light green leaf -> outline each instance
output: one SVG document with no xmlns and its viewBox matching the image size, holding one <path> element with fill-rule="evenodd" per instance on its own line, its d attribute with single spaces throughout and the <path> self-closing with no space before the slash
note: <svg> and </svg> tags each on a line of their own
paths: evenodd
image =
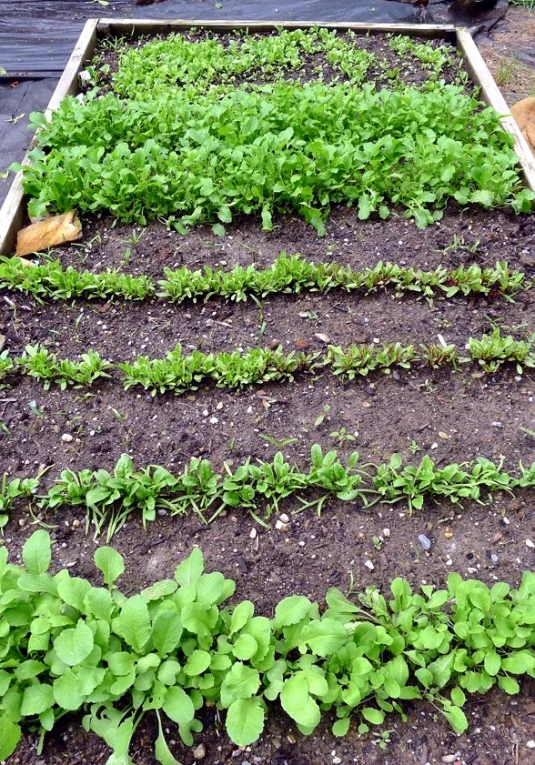
<svg viewBox="0 0 535 765">
<path fill-rule="evenodd" d="M 254 615 L 254 606 L 252 602 L 248 600 L 246 600 L 237 605 L 232 614 L 229 634 L 232 635 L 242 629 L 246 624 Z"/>
<path fill-rule="evenodd" d="M 484 660 L 484 664 L 485 670 L 489 675 L 494 676 L 499 672 L 501 665 L 501 660 L 499 655 L 494 651 L 489 651 L 485 656 Z"/>
<path fill-rule="evenodd" d="M 148 607 L 142 596 L 138 594 L 128 599 L 122 608 L 118 617 L 113 620 L 112 626 L 115 631 L 124 638 L 127 644 L 131 647 L 138 653 L 142 653 L 151 636 L 151 627 Z"/>
<path fill-rule="evenodd" d="M 15 750 L 21 738 L 21 730 L 20 726 L 14 723 L 5 714 L 0 717 L 0 760 L 7 759 Z"/>
<path fill-rule="evenodd" d="M 71 578 L 66 571 L 66 576 L 59 580 L 57 587 L 57 592 L 60 598 L 66 603 L 79 611 L 83 611 L 84 607 L 84 600 L 89 591 L 92 589 L 88 581 L 80 578 Z"/>
<path fill-rule="evenodd" d="M 513 678 L 506 676 L 499 676 L 498 679 L 498 684 L 500 688 L 510 695 L 514 695 L 520 693 L 520 686 L 517 680 Z"/>
<path fill-rule="evenodd" d="M 350 638 L 343 624 L 333 619 L 324 618 L 321 620 L 316 620 L 307 625 L 303 631 L 302 640 L 307 643 L 314 654 L 325 657 L 332 655 L 350 640 Z"/>
<path fill-rule="evenodd" d="M 27 717 L 40 714 L 53 705 L 53 689 L 51 685 L 38 683 L 27 687 L 23 691 L 21 710 L 21 715 Z"/>
<path fill-rule="evenodd" d="M 23 546 L 22 556 L 24 564 L 28 573 L 37 575 L 45 573 L 49 568 L 51 560 L 51 546 L 49 534 L 44 529 L 39 529 L 33 533 Z"/>
<path fill-rule="evenodd" d="M 129 674 L 135 666 L 135 656 L 127 652 L 116 652 L 107 658 L 108 666 L 113 675 L 118 676 L 124 676 Z"/>
<path fill-rule="evenodd" d="M 74 629 L 67 629 L 60 633 L 54 642 L 54 647 L 60 660 L 69 666 L 73 666 L 82 663 L 90 654 L 94 645 L 94 639 L 92 631 L 83 620 L 79 620 Z"/>
<path fill-rule="evenodd" d="M 181 765 L 181 763 L 171 754 L 164 736 L 159 712 L 156 710 L 159 734 L 155 743 L 155 754 L 156 758 L 161 765 Z"/>
<path fill-rule="evenodd" d="M 177 724 L 182 725 L 188 725 L 194 718 L 195 711 L 194 706 L 190 698 L 183 688 L 177 686 L 173 686 L 167 691 L 162 708 L 166 715 Z"/>
<path fill-rule="evenodd" d="M 261 700 L 255 697 L 253 698 L 238 698 L 231 704 L 228 710 L 226 720 L 226 726 L 227 732 L 232 741 L 238 746 L 248 746 L 257 740 L 261 735 L 264 725 L 265 712 Z"/>
<path fill-rule="evenodd" d="M 211 656 L 207 651 L 197 649 L 193 651 L 191 655 L 188 658 L 184 668 L 185 673 L 190 676 L 195 676 L 202 673 L 210 666 Z"/>
<path fill-rule="evenodd" d="M 295 595 L 286 598 L 279 602 L 275 609 L 274 628 L 279 628 L 296 624 L 306 617 L 310 613 L 312 606 L 311 602 L 307 597 Z"/>
<path fill-rule="evenodd" d="M 178 583 L 183 586 L 197 582 L 201 575 L 204 569 L 204 560 L 202 552 L 199 548 L 194 548 L 190 554 L 175 570 L 175 578 Z"/>
<path fill-rule="evenodd" d="M 468 728 L 468 724 L 464 711 L 458 707 L 451 705 L 445 705 L 443 711 L 444 715 L 456 733 L 462 733 Z"/>
<path fill-rule="evenodd" d="M 308 728 L 313 728 L 320 722 L 320 711 L 318 705 L 310 696 L 306 679 L 302 674 L 299 673 L 289 678 L 284 682 L 280 696 L 281 705 L 290 717 L 295 720 L 298 724 Z"/>
<path fill-rule="evenodd" d="M 161 656 L 171 653 L 176 649 L 180 642 L 183 630 L 181 621 L 179 615 L 174 610 L 168 610 L 160 611 L 155 618 L 152 627 L 152 643 Z"/>
<path fill-rule="evenodd" d="M 350 725 L 350 718 L 348 717 L 337 720 L 332 727 L 332 734 L 338 737 L 344 737 L 348 732 Z"/>
<path fill-rule="evenodd" d="M 248 698 L 254 696 L 260 686 L 260 679 L 259 672 L 255 669 L 247 666 L 240 662 L 236 662 L 225 677 L 221 689 L 221 700 L 224 707 L 228 707 L 232 701 L 238 698 Z"/>
<path fill-rule="evenodd" d="M 254 656 L 258 649 L 258 645 L 255 639 L 251 635 L 245 634 L 241 634 L 236 641 L 233 647 L 233 653 L 235 657 L 243 661 L 251 659 Z"/>
<path fill-rule="evenodd" d="M 54 681 L 53 690 L 54 698 L 57 704 L 63 709 L 71 711 L 75 711 L 81 707 L 84 701 L 84 697 L 80 692 L 80 679 L 70 669 Z"/>
<path fill-rule="evenodd" d="M 383 711 L 378 709 L 369 707 L 366 707 L 361 710 L 361 713 L 365 720 L 370 723 L 375 725 L 379 725 L 383 723 L 385 715 Z"/>
<path fill-rule="evenodd" d="M 94 556 L 95 564 L 102 573 L 106 585 L 111 588 L 116 580 L 123 574 L 125 569 L 123 557 L 113 548 L 105 546 L 97 549 Z"/>
<path fill-rule="evenodd" d="M 454 705 L 459 706 L 459 707 L 463 706 L 466 700 L 466 696 L 460 687 L 454 687 L 451 691 L 451 699 Z"/>
</svg>

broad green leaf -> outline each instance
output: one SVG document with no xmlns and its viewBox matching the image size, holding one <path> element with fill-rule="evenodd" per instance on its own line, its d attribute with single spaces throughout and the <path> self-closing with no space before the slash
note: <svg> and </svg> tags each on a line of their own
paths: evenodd
<svg viewBox="0 0 535 765">
<path fill-rule="evenodd" d="M 216 606 L 208 608 L 199 603 L 187 603 L 182 610 L 180 616 L 183 625 L 187 630 L 201 637 L 210 637 L 219 617 L 219 612 Z"/>
<path fill-rule="evenodd" d="M 489 675 L 494 676 L 499 672 L 501 664 L 501 660 L 499 655 L 495 651 L 491 651 L 485 654 L 484 663 L 485 670 Z"/>
<path fill-rule="evenodd" d="M 167 691 L 162 708 L 166 715 L 177 724 L 182 725 L 187 725 L 193 720 L 195 712 L 194 706 L 190 698 L 183 688 L 177 686 L 173 686 Z"/>
<path fill-rule="evenodd" d="M 108 657 L 108 666 L 113 675 L 120 676 L 128 675 L 133 669 L 135 665 L 136 659 L 135 655 L 127 652 L 115 652 Z"/>
<path fill-rule="evenodd" d="M 455 732 L 459 734 L 464 732 L 468 728 L 468 724 L 464 711 L 456 706 L 451 705 L 447 706 L 444 706 L 443 713 L 446 718 L 451 725 Z"/>
<path fill-rule="evenodd" d="M 28 573 L 39 575 L 47 572 L 51 561 L 51 546 L 49 534 L 44 529 L 39 529 L 33 533 L 23 546 L 22 555 L 24 564 Z"/>
<path fill-rule="evenodd" d="M 312 606 L 311 602 L 307 597 L 295 595 L 286 598 L 279 602 L 275 609 L 274 628 L 279 628 L 296 624 L 306 617 L 310 613 Z"/>
<path fill-rule="evenodd" d="M 51 685 L 38 683 L 33 685 L 27 686 L 24 690 L 22 698 L 21 711 L 22 716 L 27 717 L 40 714 L 53 705 L 53 689 Z"/>
<path fill-rule="evenodd" d="M 227 674 L 224 679 L 221 690 L 221 699 L 223 706 L 228 707 L 234 699 L 243 698 L 248 698 L 254 696 L 260 687 L 260 677 L 259 672 L 255 669 L 247 666 L 241 662 L 236 662 Z"/>
<path fill-rule="evenodd" d="M 175 570 L 175 580 L 182 586 L 196 583 L 202 574 L 204 567 L 204 560 L 202 552 L 199 548 L 194 548 L 190 554 Z"/>
<path fill-rule="evenodd" d="M 22 733 L 19 725 L 12 722 L 7 715 L 4 714 L 0 716 L 0 760 L 7 759 L 15 750 L 21 738 Z"/>
<path fill-rule="evenodd" d="M 70 669 L 54 681 L 53 690 L 54 698 L 59 707 L 66 710 L 74 711 L 80 708 L 84 701 L 84 697 L 80 692 L 80 680 Z"/>
<path fill-rule="evenodd" d="M 57 583 L 57 592 L 60 598 L 66 603 L 79 611 L 83 611 L 84 607 L 84 600 L 86 596 L 92 588 L 88 581 L 80 578 L 71 578 L 68 574 Z"/>
<path fill-rule="evenodd" d="M 220 603 L 232 594 L 235 589 L 235 583 L 228 580 L 219 572 L 213 572 L 213 573 L 202 575 L 199 579 L 196 584 L 197 597 L 198 601 L 204 605 L 209 606 Z"/>
<path fill-rule="evenodd" d="M 251 635 L 245 634 L 241 634 L 236 641 L 233 647 L 233 653 L 235 657 L 243 661 L 251 659 L 256 653 L 258 649 L 258 645 L 255 639 Z"/>
<path fill-rule="evenodd" d="M 168 610 L 160 611 L 155 618 L 152 627 L 152 642 L 155 648 L 161 656 L 171 653 L 176 649 L 180 642 L 183 630 L 181 621 L 179 615 L 174 610 Z"/>
<path fill-rule="evenodd" d="M 348 717 L 337 720 L 332 727 L 332 734 L 338 737 L 343 737 L 348 733 L 350 725 L 350 718 Z"/>
<path fill-rule="evenodd" d="M 176 676 L 180 671 L 180 665 L 175 659 L 168 659 L 162 663 L 158 671 L 157 677 L 160 682 L 168 686 L 174 685 Z"/>
<path fill-rule="evenodd" d="M 383 723 L 385 715 L 383 711 L 375 708 L 370 707 L 366 707 L 361 710 L 362 715 L 366 721 L 370 723 L 375 725 L 379 725 Z"/>
<path fill-rule="evenodd" d="M 302 641 L 307 643 L 314 654 L 325 657 L 332 655 L 350 640 L 350 638 L 343 624 L 333 619 L 324 618 L 321 620 L 316 620 L 309 623 L 304 629 L 302 635 Z"/>
<path fill-rule="evenodd" d="M 498 684 L 502 690 L 511 695 L 519 694 L 520 690 L 520 686 L 517 680 L 513 678 L 506 676 L 499 676 L 498 679 Z"/>
<path fill-rule="evenodd" d="M 113 548 L 105 546 L 97 549 L 94 556 L 95 564 L 102 573 L 106 585 L 111 588 L 116 580 L 123 574 L 125 569 L 123 557 Z"/>
<path fill-rule="evenodd" d="M 127 644 L 131 647 L 138 653 L 142 653 L 151 635 L 151 627 L 148 607 L 142 596 L 138 594 L 128 599 L 121 609 L 119 616 L 113 620 L 112 626 L 115 631 L 124 638 Z"/>
<path fill-rule="evenodd" d="M 466 696 L 460 687 L 454 687 L 451 692 L 451 699 L 454 705 L 459 707 L 463 706 L 466 700 Z"/>
<path fill-rule="evenodd" d="M 227 712 L 226 723 L 226 729 L 229 736 L 234 743 L 238 746 L 247 746 L 255 742 L 260 736 L 263 730 L 265 713 L 262 703 L 257 697 L 252 698 L 238 698 L 231 704 Z"/>
<path fill-rule="evenodd" d="M 211 656 L 207 651 L 197 649 L 193 651 L 191 655 L 188 658 L 184 668 L 185 673 L 190 676 L 195 676 L 202 673 L 210 666 Z"/>
<path fill-rule="evenodd" d="M 69 666 L 73 666 L 82 663 L 90 654 L 94 645 L 94 639 L 92 630 L 87 626 L 83 620 L 79 620 L 74 629 L 67 629 L 60 633 L 54 642 L 54 647 L 60 660 Z"/>
<path fill-rule="evenodd" d="M 114 612 L 114 604 L 111 593 L 106 589 L 101 587 L 91 587 L 84 600 L 84 609 L 96 617 L 109 622 Z"/>
<path fill-rule="evenodd" d="M 533 669 L 535 665 L 535 659 L 527 653 L 518 652 L 506 657 L 501 660 L 501 669 L 505 672 L 510 672 L 514 674 L 524 674 Z"/>
<path fill-rule="evenodd" d="M 19 665 L 15 670 L 15 677 L 20 681 L 31 679 L 40 674 L 43 670 L 47 670 L 47 666 L 43 662 L 35 660 L 26 660 Z M 0 697 L 3 696 L 8 686 L 11 679 L 9 674 L 0 670 Z M 8 681 L 7 685 L 4 686 L 3 681 L 4 676 Z"/>
<path fill-rule="evenodd" d="M 246 599 L 236 606 L 232 614 L 229 634 L 232 635 L 236 632 L 240 631 L 253 616 L 254 614 L 254 606 L 252 602 Z"/>
<path fill-rule="evenodd" d="M 155 600 L 159 600 L 175 592 L 178 586 L 176 581 L 168 579 L 165 579 L 157 582 L 141 591 L 140 594 L 147 603 Z"/>
<path fill-rule="evenodd" d="M 308 684 L 305 678 L 302 674 L 296 674 L 289 678 L 285 681 L 280 694 L 281 705 L 288 715 L 300 725 L 312 729 L 320 722 L 320 712 L 318 704 L 309 696 Z"/>
</svg>

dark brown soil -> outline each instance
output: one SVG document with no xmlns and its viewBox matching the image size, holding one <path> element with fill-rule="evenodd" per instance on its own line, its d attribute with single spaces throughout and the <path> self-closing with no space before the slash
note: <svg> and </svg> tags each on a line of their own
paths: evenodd
<svg viewBox="0 0 535 765">
<path fill-rule="evenodd" d="M 304 467 L 313 442 L 347 453 L 358 448 L 364 460 L 382 461 L 396 451 L 414 462 L 427 452 L 440 463 L 503 456 L 507 468 L 535 461 L 535 440 L 524 429 L 535 430 L 534 374 L 507 369 L 495 377 L 483 376 L 475 368 L 435 373 L 419 368 L 344 385 L 328 374 L 299 377 L 293 384 L 261 386 L 238 393 L 206 388 L 181 397 L 122 390 L 118 377 L 89 390 L 47 391 L 28 378 L 0 393 L 0 472 L 33 476 L 41 465 L 48 465 L 47 481 L 66 468 L 112 468 L 122 452 L 130 452 L 137 464 L 159 463 L 177 471 L 195 455 L 209 456 L 219 470 L 225 460 L 236 465 L 247 457 L 269 459 L 278 448 Z M 292 517 L 288 533 L 259 527 L 244 511 L 229 512 L 207 527 L 195 517 L 160 517 L 145 530 L 134 516 L 112 541 L 128 562 L 121 586 L 129 593 L 167 576 L 196 544 L 203 548 L 208 570 L 219 570 L 237 580 L 236 600 L 251 598 L 260 613 L 270 616 L 278 599 L 296 592 L 322 601 L 329 585 L 358 591 L 372 583 L 385 589 L 394 576 L 405 576 L 415 586 L 428 581 L 440 586 L 452 570 L 490 582 L 501 580 L 517 585 L 525 569 L 535 570 L 535 553 L 525 542 L 535 538 L 535 496 L 527 492 L 516 498 L 496 495 L 488 506 L 428 506 L 411 517 L 406 506 L 376 506 L 367 512 L 357 503 L 331 503 L 320 517 L 289 502 L 281 509 Z M 175 345 L 216 350 L 281 343 L 285 349 L 322 349 L 326 336 L 334 343 L 400 341 L 417 343 L 436 342 L 438 334 L 462 347 L 468 338 L 498 326 L 520 337 L 534 330 L 535 304 L 532 289 L 511 302 L 500 299 L 396 299 L 390 292 L 365 298 L 338 293 L 275 297 L 237 305 L 219 300 L 176 306 L 160 301 L 39 304 L 14 292 L 0 300 L 0 332 L 14 355 L 30 343 L 45 343 L 60 356 L 75 356 L 91 347 L 115 362 L 143 354 L 159 357 Z M 235 263 L 270 265 L 282 249 L 315 261 L 334 260 L 359 268 L 387 260 L 426 268 L 472 262 L 490 266 L 502 258 L 531 275 L 535 274 L 535 216 L 450 208 L 441 222 L 423 231 L 396 215 L 387 221 L 357 221 L 355 211 L 334 210 L 322 239 L 299 218 L 281 218 L 272 233 L 261 232 L 258 221 L 238 221 L 220 238 L 204 228 L 182 237 L 159 224 L 143 229 L 86 219 L 83 243 L 52 253 L 64 263 L 98 270 L 110 267 L 159 277 L 165 267 L 210 265 L 230 269 Z M 203 764 L 272 765 L 404 764 L 529 765 L 535 761 L 533 684 L 526 682 L 518 699 L 495 692 L 468 700 L 469 733 L 458 737 L 428 703 L 407 704 L 408 723 L 390 716 L 383 727 L 391 737 L 381 748 L 378 733 L 360 737 L 353 728 L 343 740 L 332 736 L 328 719 L 311 737 L 303 738 L 275 708 L 260 742 L 244 750 L 233 748 L 213 710 L 204 710 L 205 731 L 195 738 L 206 747 Z M 27 735 L 8 765 L 104 764 L 110 752 L 96 736 L 84 734 L 79 719 L 67 716 L 46 740 L 43 755 L 35 754 L 36 737 Z M 55 541 L 54 565 L 98 583 L 92 561 L 97 542 L 84 534 L 85 514 L 75 507 L 72 511 L 43 516 Z M 40 510 L 18 507 L 5 531 L 5 542 L 16 561 Z M 137 734 L 131 755 L 138 765 L 152 765 L 156 721 L 149 715 Z M 179 744 L 174 725 L 168 726 L 174 756 L 189 765 L 195 756 Z M 417 537 L 424 532 L 432 542 L 431 552 L 423 553 Z M 343 428 L 355 441 L 334 436 Z M 70 444 L 61 439 L 66 432 L 74 437 Z"/>
</svg>

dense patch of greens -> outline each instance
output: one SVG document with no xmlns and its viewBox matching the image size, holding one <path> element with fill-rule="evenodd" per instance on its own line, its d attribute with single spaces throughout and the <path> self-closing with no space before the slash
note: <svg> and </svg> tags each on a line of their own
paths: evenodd
<svg viewBox="0 0 535 765">
<path fill-rule="evenodd" d="M 535 575 L 526 571 L 518 590 L 500 581 L 490 588 L 479 580 L 463 580 L 458 573 L 449 574 L 445 590 L 426 585 L 414 593 L 406 580 L 395 578 L 386 596 L 373 586 L 351 599 L 333 587 L 326 592 L 327 610 L 299 594 L 279 601 L 272 619 L 256 615 L 253 602 L 245 600 L 232 607 L 222 605 L 235 592 L 235 583 L 217 572 L 205 574 L 203 556 L 198 547 L 175 569 L 174 576 L 128 597 L 115 584 L 125 569 L 123 557 L 111 547 L 98 548 L 94 558 L 106 586 L 98 587 L 64 569 L 53 575 L 49 571 L 52 556 L 49 534 L 39 529 L 23 545 L 22 565 L 9 564 L 7 548 L 0 549 L 0 610 L 3 627 L 0 639 L 0 759 L 14 753 L 24 726 L 41 729 L 41 741 L 61 715 L 84 711 L 83 726 L 103 738 L 113 751 L 107 765 L 134 765 L 128 751 L 136 728 L 146 712 L 156 712 L 159 732 L 155 745 L 155 758 L 163 765 L 180 765 L 169 749 L 163 728 L 176 724 L 183 743 L 193 744 L 193 734 L 203 728 L 195 713 L 207 702 L 224 711 L 227 734 L 239 746 L 249 745 L 261 736 L 269 704 L 277 701 L 303 734 L 311 734 L 327 711 L 336 715 L 332 733 L 344 736 L 355 718 L 361 733 L 383 722 L 386 714 L 396 711 L 405 719 L 403 701 L 428 698 L 458 733 L 469 726 L 462 708 L 469 693 L 484 693 L 496 684 L 510 695 L 520 692 L 516 676 L 535 676 Z"/>
<path fill-rule="evenodd" d="M 431 79 L 419 88 L 395 84 L 392 89 L 376 90 L 372 83 L 356 87 L 353 82 L 300 81 L 277 79 L 266 84 L 231 84 L 225 80 L 247 71 L 253 61 L 262 74 L 301 65 L 300 54 L 319 45 L 332 66 L 361 79 L 368 65 L 364 52 L 332 34 L 316 30 L 230 43 L 226 48 L 216 40 L 190 41 L 177 37 L 128 52 L 113 80 L 119 92 L 81 100 L 67 97 L 49 123 L 43 116 L 33 116 L 34 125 L 41 128 L 39 147 L 31 152 L 33 166 L 24 168 L 24 188 L 31 197 L 30 213 L 38 216 L 50 209 L 61 213 L 73 207 L 92 212 L 109 211 L 121 220 L 144 222 L 163 217 L 178 228 L 209 221 L 220 229 L 240 214 L 260 214 L 265 230 L 273 227 L 273 214 L 296 211 L 321 232 L 332 204 L 356 205 L 363 220 L 375 212 L 386 218 L 393 206 L 401 206 L 422 228 L 440 217 L 448 199 L 492 207 L 510 204 L 517 211 L 528 211 L 533 194 L 522 187 L 512 138 L 501 129 L 497 114 L 467 94 L 462 87 Z M 443 63 L 431 59 L 431 66 L 439 71 Z"/>
<path fill-rule="evenodd" d="M 32 268 L 25 266 L 18 257 L 0 259 L 0 288 L 14 289 L 39 299 L 68 300 L 75 298 L 94 299 L 118 297 L 129 300 L 140 300 L 156 297 L 180 303 L 186 300 L 208 299 L 218 297 L 238 302 L 247 300 L 250 295 L 264 297 L 277 293 L 299 293 L 303 291 L 317 291 L 326 293 L 334 289 L 341 289 L 349 292 L 360 291 L 367 295 L 388 288 L 394 290 L 396 295 L 414 294 L 432 297 L 437 294 L 443 294 L 447 297 L 497 294 L 509 297 L 524 289 L 528 289 L 533 284 L 522 271 L 511 269 L 506 261 L 497 261 L 494 268 L 483 268 L 476 264 L 449 269 L 439 266 L 429 271 L 403 266 L 388 262 L 358 271 L 334 262 L 316 264 L 302 259 L 299 254 L 288 255 L 283 251 L 270 268 L 260 270 L 254 263 L 246 267 L 235 266 L 230 272 L 205 266 L 203 270 L 192 270 L 186 267 L 176 269 L 164 268 L 165 278 L 155 282 L 145 275 L 134 276 L 122 273 L 116 269 L 98 273 L 87 270 L 78 271 L 71 266 L 64 268 L 59 260 L 46 261 Z"/>
<path fill-rule="evenodd" d="M 373 463 L 361 464 L 359 452 L 353 452 L 344 463 L 334 449 L 324 454 L 318 443 L 311 447 L 310 467 L 306 473 L 277 453 L 272 462 L 249 460 L 233 469 L 225 462 L 223 473 L 218 473 L 207 459 L 192 458 L 181 474 L 176 475 L 161 466 L 153 465 L 137 470 L 130 455 L 123 454 L 111 473 L 105 470 L 64 470 L 45 494 L 40 495 L 38 505 L 45 511 L 79 506 L 86 511 L 88 528 L 92 524 L 98 537 L 106 526 L 108 542 L 133 513 L 140 513 L 144 524 L 155 520 L 158 510 L 177 515 L 194 512 L 206 523 L 212 522 L 226 508 L 244 508 L 260 523 L 266 525 L 258 513 L 264 508 L 264 518 L 268 520 L 285 498 L 294 497 L 301 505 L 301 509 L 315 508 L 319 514 L 329 499 L 360 503 L 362 508 L 370 508 L 377 502 L 391 504 L 403 501 L 407 503 L 410 511 L 422 509 L 425 499 L 460 504 L 465 501 L 484 502 L 493 492 L 504 491 L 513 494 L 516 490 L 535 487 L 535 462 L 527 469 L 520 463 L 517 477 L 503 470 L 501 461 L 498 465 L 482 457 L 471 463 L 454 463 L 440 467 L 426 454 L 417 465 L 404 465 L 401 455 L 395 453 L 389 461 L 378 465 Z M 0 508 L 4 513 L 3 526 L 7 521 L 7 515 L 18 498 L 39 494 L 39 478 L 11 479 L 5 473 L 0 489 Z"/>
</svg>

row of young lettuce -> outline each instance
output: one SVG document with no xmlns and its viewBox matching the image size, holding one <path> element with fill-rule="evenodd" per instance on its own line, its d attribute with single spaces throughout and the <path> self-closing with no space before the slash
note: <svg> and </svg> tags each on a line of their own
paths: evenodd
<svg viewBox="0 0 535 765">
<path fill-rule="evenodd" d="M 120 58 L 116 71 L 99 56 L 88 71 L 91 86 L 83 98 L 66 98 L 51 120 L 33 115 L 41 137 L 23 177 L 31 215 L 78 210 L 143 224 L 158 219 L 182 233 L 195 224 L 210 223 L 218 236 L 240 215 L 257 214 L 268 231 L 279 213 L 298 212 L 322 235 L 332 205 L 356 206 L 359 218 L 387 217 L 400 209 L 421 228 L 441 219 L 446 203 L 529 210 L 534 196 L 522 186 L 511 139 L 501 129 L 497 115 L 478 101 L 452 49 L 397 36 L 388 37 L 382 53 L 370 52 L 362 38 L 319 28 L 266 35 L 176 35 L 132 48 L 120 40 L 107 44 Z M 518 589 L 449 575 L 445 590 L 425 585 L 416 593 L 404 579 L 393 579 L 387 596 L 374 587 L 348 597 L 333 587 L 326 594 L 327 610 L 297 594 L 276 603 L 273 618 L 257 615 L 251 600 L 225 606 L 236 585 L 218 572 L 205 574 L 202 551 L 195 549 L 173 575 L 132 596 L 125 595 L 115 583 L 124 572 L 124 559 L 111 546 L 97 549 L 94 560 L 104 579 L 104 588 L 62 570 L 51 575 L 52 548 L 48 533 L 39 529 L 24 544 L 21 566 L 8 563 L 8 549 L 0 547 L 0 760 L 14 753 L 24 728 L 40 729 L 39 752 L 47 731 L 67 712 L 84 712 L 83 727 L 100 735 L 112 750 L 109 765 L 131 765 L 130 742 L 145 713 L 156 712 L 158 730 L 154 753 L 161 765 L 178 765 L 163 734 L 171 719 L 188 746 L 203 727 L 197 714 L 204 705 L 224 712 L 227 735 L 241 747 L 261 737 L 268 708 L 276 701 L 304 735 L 312 732 L 328 712 L 336 737 L 346 735 L 353 719 L 363 734 L 394 711 L 405 717 L 404 701 L 425 699 L 442 712 L 458 734 L 468 727 L 463 707 L 469 694 L 484 693 L 496 684 L 509 695 L 520 692 L 517 676 L 535 676 L 535 575 L 526 572 Z M 209 460 L 192 458 L 179 476 L 156 464 L 136 469 L 132 458 L 123 454 L 113 470 L 65 470 L 45 488 L 42 474 L 18 479 L 4 474 L 0 489 L 0 529 L 18 501 L 47 513 L 81 506 L 97 537 L 106 528 L 108 542 L 135 511 L 146 525 L 162 510 L 175 516 L 194 511 L 203 523 L 215 521 L 226 508 L 243 508 L 264 526 L 286 498 L 320 513 L 331 498 L 370 510 L 375 503 L 407 502 L 410 511 L 422 509 L 427 498 L 439 502 L 491 501 L 495 491 L 514 493 L 535 486 L 535 464 L 511 473 L 487 459 L 439 466 L 427 455 L 416 465 L 405 465 L 397 453 L 383 464 L 362 463 L 356 451 L 345 460 L 315 443 L 306 473 L 278 452 L 272 461 L 248 461 L 219 473 Z M 46 257 L 34 268 L 15 258 L 0 261 L 0 287 L 41 300 L 245 300 L 280 293 L 343 290 L 364 295 L 384 290 L 431 299 L 486 296 L 510 299 L 533 282 L 501 260 L 492 269 L 473 265 L 427 271 L 385 262 L 359 272 L 333 262 L 316 264 L 283 252 L 270 268 L 236 267 L 231 271 L 166 269 L 162 280 L 111 271 L 78 271 Z M 77 361 L 59 358 L 45 346 L 29 345 L 18 359 L 5 352 L 0 355 L 0 378 L 9 383 L 23 373 L 63 389 L 121 373 L 125 389 L 137 384 L 154 393 L 191 391 L 207 383 L 233 388 L 270 381 L 291 380 L 298 370 L 317 373 L 326 367 L 343 380 L 422 364 L 460 368 L 473 361 L 487 374 L 512 363 L 518 373 L 535 366 L 534 337 L 519 338 L 496 331 L 467 341 L 467 354 L 450 344 L 329 346 L 325 353 L 284 353 L 283 348 L 185 355 L 180 344 L 163 359 L 136 358 L 133 362 L 112 364 L 90 349 Z M 413 85 L 402 80 L 411 67 L 420 73 Z"/>
</svg>

